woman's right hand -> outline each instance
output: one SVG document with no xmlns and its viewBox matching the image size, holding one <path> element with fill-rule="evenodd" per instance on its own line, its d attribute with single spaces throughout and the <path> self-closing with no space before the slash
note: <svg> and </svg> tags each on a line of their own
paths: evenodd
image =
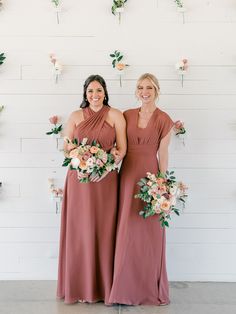
<svg viewBox="0 0 236 314">
<path fill-rule="evenodd" d="M 113 147 L 110 152 L 114 157 L 116 165 L 117 163 L 118 165 L 121 160 L 122 159 L 120 154 L 118 150 L 117 151 L 116 147 Z"/>
</svg>

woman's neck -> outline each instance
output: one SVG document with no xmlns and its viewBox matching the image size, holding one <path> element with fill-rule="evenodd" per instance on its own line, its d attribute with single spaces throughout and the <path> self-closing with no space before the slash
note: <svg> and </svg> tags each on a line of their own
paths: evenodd
<svg viewBox="0 0 236 314">
<path fill-rule="evenodd" d="M 94 106 L 90 104 L 89 106 L 92 111 L 97 112 L 102 109 L 103 105 L 103 104 L 100 106 Z"/>
<path fill-rule="evenodd" d="M 147 113 L 151 113 L 157 108 L 155 103 L 149 103 L 147 104 L 142 104 L 141 107 L 140 111 L 143 112 Z"/>
</svg>

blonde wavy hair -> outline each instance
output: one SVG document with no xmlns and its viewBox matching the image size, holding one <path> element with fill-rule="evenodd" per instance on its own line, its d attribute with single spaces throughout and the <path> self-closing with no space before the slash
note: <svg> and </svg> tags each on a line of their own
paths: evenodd
<svg viewBox="0 0 236 314">
<path fill-rule="evenodd" d="M 136 91 L 135 94 L 137 98 L 138 87 L 140 84 L 144 79 L 148 79 L 151 83 L 153 86 L 155 90 L 155 99 L 157 99 L 160 93 L 160 87 L 158 79 L 153 74 L 149 73 L 143 73 L 145 74 L 141 75 L 137 81 L 136 87 Z"/>
</svg>

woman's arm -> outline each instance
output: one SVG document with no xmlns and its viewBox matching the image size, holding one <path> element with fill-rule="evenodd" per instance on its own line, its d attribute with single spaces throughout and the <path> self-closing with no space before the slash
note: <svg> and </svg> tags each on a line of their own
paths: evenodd
<svg viewBox="0 0 236 314">
<path fill-rule="evenodd" d="M 83 119 L 82 110 L 78 110 L 80 111 L 75 111 L 70 114 L 72 115 L 70 115 L 63 133 L 65 137 L 67 137 L 71 140 L 73 139 L 74 131 L 76 127 Z M 68 150 L 68 144 L 65 140 L 64 145 L 64 150 Z"/>
<path fill-rule="evenodd" d="M 160 145 L 158 152 L 159 164 L 159 169 L 161 173 L 166 173 L 166 172 L 168 168 L 168 148 L 170 143 L 171 135 L 171 131 L 169 131 L 169 133 L 161 140 Z"/>
<path fill-rule="evenodd" d="M 116 135 L 116 146 L 114 151 L 113 152 L 115 156 L 117 165 L 122 159 L 123 159 L 126 153 L 127 147 L 126 128 L 126 123 L 125 119 L 123 115 L 120 111 L 116 109 L 112 109 L 111 113 L 113 118 Z"/>
</svg>

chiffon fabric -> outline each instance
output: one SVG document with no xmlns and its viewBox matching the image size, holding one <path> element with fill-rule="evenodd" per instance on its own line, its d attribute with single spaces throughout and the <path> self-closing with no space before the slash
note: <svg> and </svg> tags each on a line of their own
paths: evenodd
<svg viewBox="0 0 236 314">
<path fill-rule="evenodd" d="M 157 305 L 169 303 L 169 293 L 166 267 L 165 244 L 165 230 L 161 226 L 157 215 L 145 219 L 139 215 L 139 211 L 143 208 L 144 204 L 140 199 L 135 199 L 134 196 L 138 191 L 138 187 L 137 183 L 141 178 L 146 176 L 146 172 L 157 173 L 159 167 L 158 164 L 157 154 L 161 140 L 166 136 L 173 126 L 173 123 L 169 116 L 158 108 L 154 111 L 145 129 L 139 128 L 138 125 L 139 112 L 140 108 L 127 110 L 124 114 L 127 124 L 128 151 L 123 161 L 120 174 L 120 192 L 118 222 L 116 246 L 115 261 L 113 284 L 110 296 L 109 302 L 114 303 L 134 305 Z"/>
<path fill-rule="evenodd" d="M 118 179 L 116 171 L 112 171 L 103 179 L 99 182 L 93 183 L 80 183 L 77 178 L 77 172 L 74 170 L 68 170 L 65 185 L 62 209 L 60 243 L 57 296 L 65 300 L 65 303 L 73 303 L 80 301 L 92 303 L 92 302 L 103 301 L 108 304 L 109 295 L 111 290 L 114 259 L 114 250 L 117 210 L 117 197 Z M 94 139 L 101 145 L 104 150 L 108 151 L 114 146 L 115 140 L 115 130 L 106 120 L 107 115 L 109 110 L 109 106 L 103 106 L 101 110 L 95 112 L 88 107 L 83 110 L 84 119 L 76 128 L 74 132 L 74 137 L 80 141 L 84 138 L 88 138 L 90 144 Z"/>
</svg>

